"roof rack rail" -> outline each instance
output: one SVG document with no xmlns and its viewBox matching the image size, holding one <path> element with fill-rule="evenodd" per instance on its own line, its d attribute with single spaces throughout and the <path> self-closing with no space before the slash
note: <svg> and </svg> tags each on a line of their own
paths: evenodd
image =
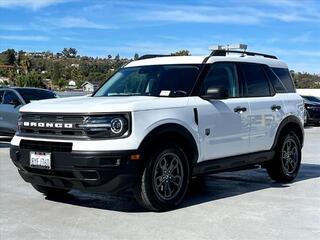
<svg viewBox="0 0 320 240">
<path fill-rule="evenodd" d="M 140 60 L 152 58 L 161 57 L 166 57 L 171 56 L 173 55 L 169 55 L 155 54 L 148 54 L 144 55 L 138 58 L 138 60 Z"/>
<path fill-rule="evenodd" d="M 210 57 L 213 56 L 226 56 L 228 52 L 229 53 L 239 53 L 243 55 L 252 56 L 262 56 L 266 58 L 277 59 L 279 59 L 276 56 L 272 55 L 265 54 L 261 53 L 251 52 L 236 50 L 220 49 L 216 49 L 218 50 L 213 50 L 210 55 Z"/>
</svg>

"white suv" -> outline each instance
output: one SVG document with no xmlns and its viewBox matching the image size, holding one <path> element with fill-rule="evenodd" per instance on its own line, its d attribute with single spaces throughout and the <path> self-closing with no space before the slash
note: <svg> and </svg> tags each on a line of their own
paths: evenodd
<svg viewBox="0 0 320 240">
<path fill-rule="evenodd" d="M 46 100 L 29 104 L 20 110 L 19 129 L 11 143 L 11 157 L 23 179 L 33 185 L 35 189 L 45 194 L 62 194 L 74 189 L 101 192 L 117 193 L 132 189 L 138 202 L 147 209 L 158 211 L 172 209 L 182 202 L 187 190 L 191 178 L 200 175 L 245 168 L 260 165 L 265 168 L 272 179 L 281 182 L 291 182 L 297 175 L 300 165 L 304 133 L 303 129 L 304 109 L 303 100 L 296 92 L 286 64 L 273 56 L 249 52 L 226 50 L 215 50 L 208 56 L 164 56 L 148 55 L 123 67 L 105 82 L 92 96 L 76 97 L 66 99 Z"/>
</svg>

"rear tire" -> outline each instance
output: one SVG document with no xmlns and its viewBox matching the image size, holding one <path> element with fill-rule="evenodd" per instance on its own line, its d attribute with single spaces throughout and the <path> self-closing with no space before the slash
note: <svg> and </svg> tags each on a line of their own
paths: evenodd
<svg viewBox="0 0 320 240">
<path fill-rule="evenodd" d="M 181 147 L 175 144 L 163 144 L 156 148 L 154 153 L 148 155 L 146 165 L 135 188 L 135 197 L 138 203 L 143 207 L 149 210 L 156 211 L 164 211 L 172 209 L 179 205 L 184 198 L 188 188 L 190 176 L 190 168 L 187 156 Z"/>
<path fill-rule="evenodd" d="M 269 162 L 266 167 L 269 175 L 272 179 L 278 182 L 285 183 L 293 181 L 296 177 L 298 173 L 301 163 L 301 144 L 295 132 L 289 131 L 281 136 L 279 139 L 278 144 L 275 150 L 275 155 L 274 159 Z"/>
<path fill-rule="evenodd" d="M 32 185 L 38 192 L 42 193 L 46 196 L 55 196 L 64 195 L 68 193 L 69 191 L 70 190 L 62 189 L 61 189 L 49 187 L 38 185 Z"/>
</svg>

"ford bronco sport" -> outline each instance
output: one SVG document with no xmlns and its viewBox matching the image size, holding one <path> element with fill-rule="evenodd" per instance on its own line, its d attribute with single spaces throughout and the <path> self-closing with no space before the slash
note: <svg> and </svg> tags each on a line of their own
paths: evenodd
<svg viewBox="0 0 320 240">
<path fill-rule="evenodd" d="M 19 128 L 11 143 L 10 155 L 22 178 L 40 192 L 46 195 L 64 194 L 73 189 L 97 192 L 118 193 L 131 190 L 140 204 L 145 208 L 155 211 L 163 211 L 174 208 L 184 199 L 191 177 L 224 171 L 241 169 L 258 165 L 266 169 L 271 179 L 280 182 L 289 182 L 295 179 L 299 171 L 304 134 L 303 128 L 304 112 L 303 100 L 296 92 L 286 64 L 274 56 L 258 53 L 220 48 L 212 51 L 209 56 L 166 56 L 148 55 L 121 68 L 90 96 L 76 97 L 35 102 L 22 107 L 20 111 Z"/>
</svg>

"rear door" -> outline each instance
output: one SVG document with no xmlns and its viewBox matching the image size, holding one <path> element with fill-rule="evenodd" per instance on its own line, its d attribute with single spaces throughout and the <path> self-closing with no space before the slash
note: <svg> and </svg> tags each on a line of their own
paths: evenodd
<svg viewBox="0 0 320 240">
<path fill-rule="evenodd" d="M 13 134 L 17 129 L 17 123 L 19 112 L 19 110 L 22 105 L 22 101 L 14 91 L 10 90 L 5 90 L 2 103 L 0 107 L 0 130 L 1 132 Z"/>
<path fill-rule="evenodd" d="M 241 73 L 244 97 L 248 100 L 250 107 L 250 120 L 251 124 L 250 131 L 250 152 L 255 152 L 269 150 L 273 144 L 274 138 L 279 125 L 285 114 L 285 108 L 283 100 L 283 94 L 279 93 L 276 93 L 269 79 L 264 65 L 252 63 L 239 63 L 238 66 Z"/>
<path fill-rule="evenodd" d="M 209 66 L 208 72 L 203 82 L 200 95 L 205 94 L 208 88 L 224 88 L 228 91 L 229 97 L 228 99 L 223 99 L 205 100 L 201 98 L 197 98 L 197 103 L 196 103 L 199 116 L 199 131 L 201 142 L 202 152 L 204 153 L 203 160 L 208 160 L 244 154 L 249 151 L 249 132 L 250 128 L 249 115 L 249 105 L 246 98 L 240 98 L 240 91 L 236 64 L 228 62 L 218 62 Z"/>
</svg>

